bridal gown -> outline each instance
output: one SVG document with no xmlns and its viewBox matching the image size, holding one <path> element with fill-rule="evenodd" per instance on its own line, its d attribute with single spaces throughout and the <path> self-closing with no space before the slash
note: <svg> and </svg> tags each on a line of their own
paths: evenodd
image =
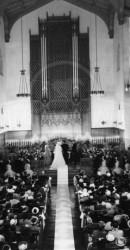
<svg viewBox="0 0 130 250">
<path fill-rule="evenodd" d="M 57 142 L 56 147 L 55 145 L 54 155 L 54 159 L 50 167 L 50 169 L 57 169 L 62 168 L 66 166 L 67 166 L 64 159 L 62 152 L 61 142 Z"/>
</svg>

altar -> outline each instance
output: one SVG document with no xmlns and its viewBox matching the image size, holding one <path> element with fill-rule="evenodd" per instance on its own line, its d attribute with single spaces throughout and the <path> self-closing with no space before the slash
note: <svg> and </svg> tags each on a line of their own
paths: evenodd
<svg viewBox="0 0 130 250">
<path fill-rule="evenodd" d="M 45 136 L 49 139 L 56 137 L 62 137 L 74 139 L 77 136 L 81 136 L 81 116 L 80 114 L 76 109 L 75 112 L 71 113 L 59 113 L 52 114 L 54 113 L 48 114 L 44 113 L 43 112 L 41 121 L 42 133 Z"/>
</svg>

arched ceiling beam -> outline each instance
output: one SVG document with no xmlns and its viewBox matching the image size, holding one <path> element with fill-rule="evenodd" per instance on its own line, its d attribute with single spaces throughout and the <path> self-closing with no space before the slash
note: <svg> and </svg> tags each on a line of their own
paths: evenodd
<svg viewBox="0 0 130 250">
<path fill-rule="evenodd" d="M 114 22 L 115 12 L 116 14 L 114 7 L 112 6 L 110 6 L 110 10 L 109 14 L 110 12 L 108 19 L 109 23 L 108 24 L 108 29 L 109 37 L 112 38 L 114 37 Z"/>
<path fill-rule="evenodd" d="M 24 8 L 23 6 L 22 10 L 21 8 L 19 12 L 16 12 L 18 13 L 10 17 L 8 15 L 8 19 L 7 17 L 4 12 L 2 15 L 3 19 L 5 22 L 5 28 L 6 26 L 5 34 L 6 40 L 4 41 L 9 42 L 10 34 L 10 32 L 15 22 L 23 16 L 30 13 L 31 12 L 49 3 L 53 1 L 54 0 L 40 0 L 36 3 L 38 4 L 34 4 L 30 6 L 32 7 Z M 8 28 L 8 37 L 7 34 L 7 26 Z M 8 26 L 7 24 L 8 22 Z"/>
<path fill-rule="evenodd" d="M 114 33 L 114 17 L 116 12 L 117 12 L 118 20 L 120 25 L 124 23 L 124 18 L 126 17 L 130 17 L 130 5 L 129 0 L 63 0 L 65 1 L 80 8 L 98 15 L 105 23 L 108 29 L 109 37 L 113 39 Z M 3 17 L 5 28 L 5 36 L 6 42 L 9 42 L 10 32 L 14 24 L 18 19 L 27 14 L 39 8 L 44 6 L 49 3 L 53 1 L 54 0 L 33 0 L 29 1 L 23 0 L 12 0 L 0 0 L 0 16 L 4 16 Z M 57 3 L 58 5 L 58 0 Z"/>
<path fill-rule="evenodd" d="M 124 10 L 125 4 L 125 0 L 109 0 L 109 1 L 114 8 L 117 13 L 119 25 L 120 25 L 124 24 L 125 12 L 125 8 Z"/>
<path fill-rule="evenodd" d="M 0 3 L 0 16 L 2 16 L 3 12 L 8 5 L 11 1 L 9 0 L 1 0 Z"/>
<path fill-rule="evenodd" d="M 125 0 L 117 0 L 119 1 L 118 4 L 118 19 L 119 25 L 120 25 L 124 24 L 124 20 L 125 16 L 124 7 Z"/>
<path fill-rule="evenodd" d="M 106 9 L 104 5 L 104 7 L 99 6 L 94 4 L 96 2 L 94 1 L 93 0 L 93 4 L 92 4 L 88 4 L 86 0 L 86 2 L 82 0 L 78 1 L 80 0 L 65 0 L 65 1 L 70 3 L 85 10 L 93 13 L 98 15 L 105 23 L 108 29 L 108 33 L 110 38 L 113 38 L 114 34 L 114 24 L 113 20 L 114 20 L 115 11 L 112 5 L 108 6 L 107 4 Z"/>
<path fill-rule="evenodd" d="M 5 42 L 9 42 L 10 37 L 10 33 L 9 22 L 8 15 L 7 17 L 6 13 L 3 13 L 2 15 L 4 23 L 5 39 Z"/>
</svg>

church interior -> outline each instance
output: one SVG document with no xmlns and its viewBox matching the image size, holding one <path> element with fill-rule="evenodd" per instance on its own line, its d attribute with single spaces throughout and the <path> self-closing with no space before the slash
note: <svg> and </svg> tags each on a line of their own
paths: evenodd
<svg viewBox="0 0 130 250">
<path fill-rule="evenodd" d="M 0 250 L 91 250 L 130 249 L 130 109 L 130 0 L 125 0 L 0 0 Z"/>
</svg>

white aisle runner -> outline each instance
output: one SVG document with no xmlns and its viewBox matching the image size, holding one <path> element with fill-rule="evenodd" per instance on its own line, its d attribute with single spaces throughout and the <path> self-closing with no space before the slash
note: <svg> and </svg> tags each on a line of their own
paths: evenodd
<svg viewBox="0 0 130 250">
<path fill-rule="evenodd" d="M 72 222 L 71 207 L 69 195 L 68 182 L 68 169 L 69 168 L 65 167 L 61 169 L 58 169 L 57 172 L 58 178 L 57 185 L 56 212 L 55 234 L 54 250 L 73 250 L 75 249 L 74 242 L 73 229 Z"/>
</svg>

